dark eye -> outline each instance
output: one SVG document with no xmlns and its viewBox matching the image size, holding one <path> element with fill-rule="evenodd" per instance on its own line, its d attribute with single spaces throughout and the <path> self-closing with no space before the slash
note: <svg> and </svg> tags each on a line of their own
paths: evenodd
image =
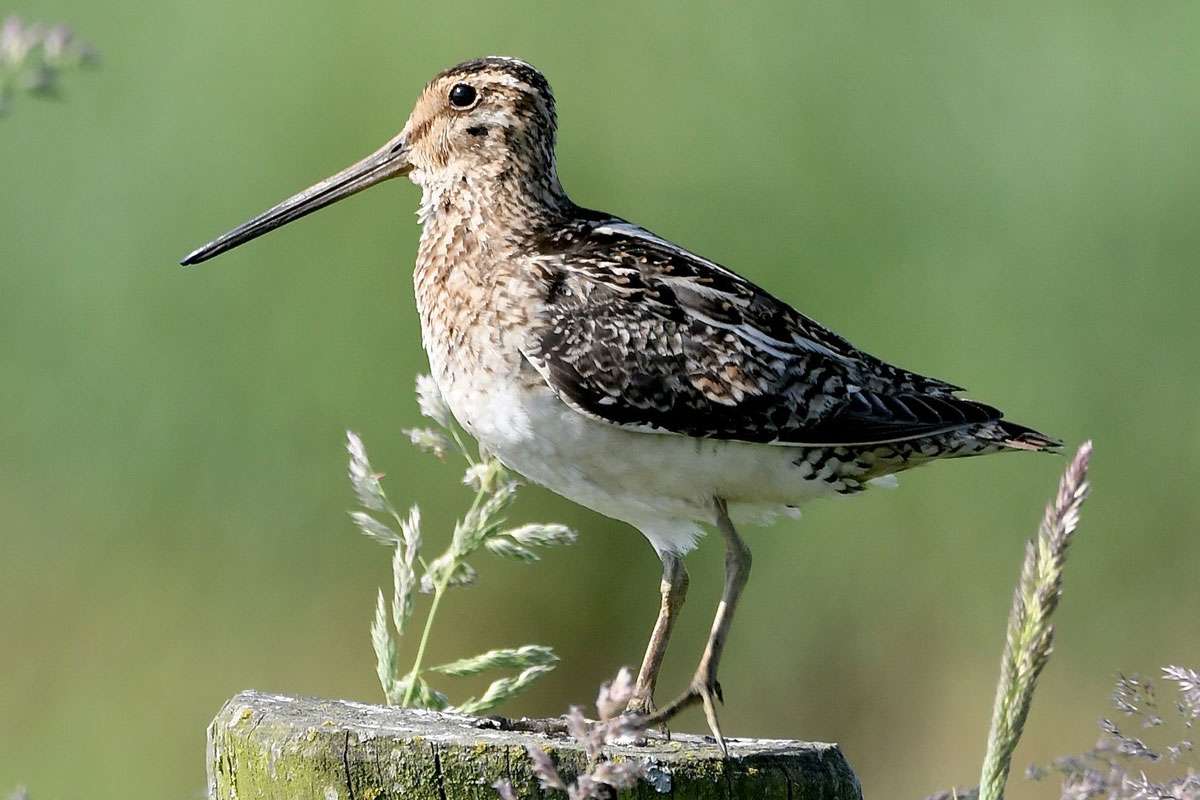
<svg viewBox="0 0 1200 800">
<path fill-rule="evenodd" d="M 474 87 L 464 83 L 457 83 L 451 89 L 449 93 L 449 100 L 452 106 L 458 109 L 466 109 L 471 107 L 475 102 L 477 98 L 477 93 Z"/>
</svg>

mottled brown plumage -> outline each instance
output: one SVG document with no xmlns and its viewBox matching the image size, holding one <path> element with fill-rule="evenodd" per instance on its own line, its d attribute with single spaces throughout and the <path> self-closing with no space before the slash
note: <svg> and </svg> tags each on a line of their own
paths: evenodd
<svg viewBox="0 0 1200 800">
<path fill-rule="evenodd" d="M 716 672 L 734 609 L 749 573 L 750 555 L 731 518 L 789 512 L 811 497 L 854 493 L 892 473 L 934 460 L 1014 449 L 1054 449 L 1055 440 L 1006 420 L 991 406 L 956 396 L 959 387 L 902 369 L 873 357 L 738 275 L 621 218 L 575 206 L 559 183 L 555 163 L 556 108 L 549 84 L 535 68 L 513 58 L 486 58 L 457 65 L 427 84 L 402 132 L 366 159 L 275 207 L 188 256 L 183 263 L 201 261 L 382 180 L 406 174 L 423 189 L 418 215 L 422 226 L 414 279 L 423 340 L 438 387 L 462 426 L 514 470 L 582 504 L 635 526 L 647 536 L 663 560 L 662 603 L 630 709 L 649 715 L 659 666 L 689 580 L 681 557 L 694 546 L 702 522 L 716 523 L 727 546 L 725 587 L 708 644 L 689 690 L 650 719 L 663 722 L 688 704 L 701 703 L 719 740 L 714 700 L 721 698 Z"/>
</svg>

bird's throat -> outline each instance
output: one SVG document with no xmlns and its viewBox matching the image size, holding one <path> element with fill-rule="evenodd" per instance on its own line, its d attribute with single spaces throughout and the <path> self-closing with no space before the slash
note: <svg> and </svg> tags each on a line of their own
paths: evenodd
<svg viewBox="0 0 1200 800">
<path fill-rule="evenodd" d="M 563 221 L 574 211 L 574 206 L 563 189 L 554 170 L 530 172 L 511 166 L 493 167 L 489 168 L 446 168 L 436 171 L 418 170 L 410 177 L 422 188 L 422 196 L 417 215 L 422 226 L 454 226 L 466 222 L 478 229 L 488 227 L 509 232 L 535 228 Z"/>
</svg>

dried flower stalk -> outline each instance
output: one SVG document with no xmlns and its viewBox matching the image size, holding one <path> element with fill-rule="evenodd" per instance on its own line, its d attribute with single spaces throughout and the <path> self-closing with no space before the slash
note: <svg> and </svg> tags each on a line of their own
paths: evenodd
<svg viewBox="0 0 1200 800">
<path fill-rule="evenodd" d="M 601 686 L 596 702 L 598 721 L 588 722 L 579 707 L 572 707 L 566 717 L 568 731 L 583 748 L 588 758 L 588 770 L 570 783 L 562 776 L 550 755 L 540 748 L 532 745 L 526 747 L 533 772 L 543 790 L 565 792 L 570 800 L 605 800 L 620 791 L 634 787 L 645 775 L 645 764 L 631 761 L 614 762 L 606 759 L 603 752 L 604 746 L 620 739 L 641 736 L 645 731 L 633 723 L 633 718 L 622 714 L 633 692 L 634 683 L 632 673 L 626 668 L 622 668 L 615 679 Z M 500 780 L 493 785 L 502 800 L 516 800 L 518 794 L 508 780 Z"/>
<path fill-rule="evenodd" d="M 1162 746 L 1149 744 L 1140 737 L 1123 732 L 1115 722 L 1107 718 L 1100 721 L 1101 739 L 1095 746 L 1079 755 L 1060 757 L 1047 766 L 1032 765 L 1025 773 L 1031 780 L 1041 780 L 1055 774 L 1061 781 L 1061 800 L 1200 800 L 1200 770 L 1195 751 L 1195 725 L 1200 716 L 1197 693 L 1199 675 L 1195 670 L 1174 666 L 1162 668 L 1162 678 L 1175 684 L 1174 713 L 1160 710 L 1153 681 L 1137 675 L 1118 675 L 1112 698 L 1113 708 L 1128 721 L 1122 725 L 1154 732 L 1159 739 L 1170 726 L 1176 729 L 1166 737 L 1171 743 Z"/>
</svg>

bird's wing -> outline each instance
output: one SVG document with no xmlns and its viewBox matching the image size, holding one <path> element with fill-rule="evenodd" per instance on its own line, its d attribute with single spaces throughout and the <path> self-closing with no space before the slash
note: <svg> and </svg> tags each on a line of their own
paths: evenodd
<svg viewBox="0 0 1200 800">
<path fill-rule="evenodd" d="M 1001 418 L 997 409 L 952 395 L 959 387 L 894 367 L 854 348 L 847 341 L 736 274 L 622 220 L 597 218 L 566 226 L 536 242 L 535 269 L 544 281 L 545 303 L 541 321 L 523 347 L 523 354 L 557 395 L 577 411 L 609 423 L 638 430 L 764 443 L 842 445 L 872 444 L 917 438 Z"/>
</svg>

